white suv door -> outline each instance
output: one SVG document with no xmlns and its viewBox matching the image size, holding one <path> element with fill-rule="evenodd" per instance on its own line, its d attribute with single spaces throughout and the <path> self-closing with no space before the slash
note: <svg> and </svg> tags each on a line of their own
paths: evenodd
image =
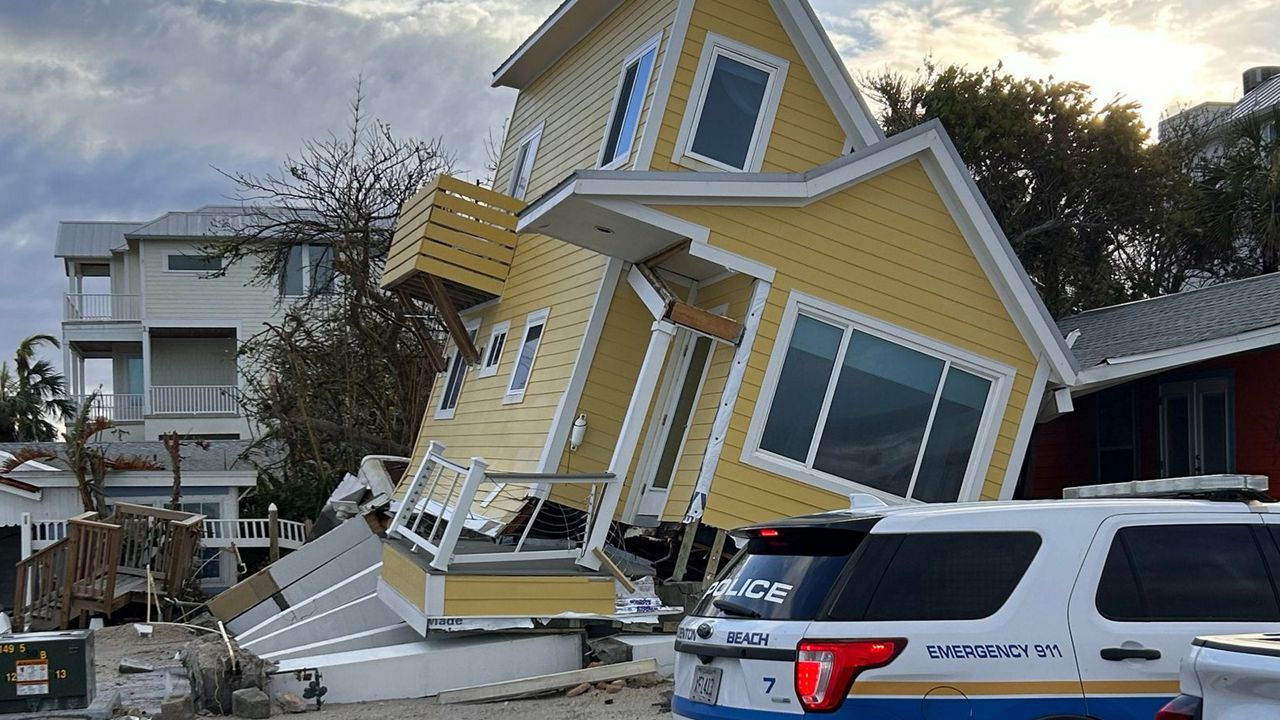
<svg viewBox="0 0 1280 720">
<path fill-rule="evenodd" d="M 1178 692 L 1179 663 L 1196 635 L 1237 633 L 1280 629 L 1280 602 L 1271 575 L 1278 566 L 1277 548 L 1257 514 L 1237 512 L 1141 514 L 1115 516 L 1102 523 L 1085 557 L 1070 598 L 1068 618 L 1090 716 L 1104 720 L 1150 720 L 1164 703 Z"/>
</svg>

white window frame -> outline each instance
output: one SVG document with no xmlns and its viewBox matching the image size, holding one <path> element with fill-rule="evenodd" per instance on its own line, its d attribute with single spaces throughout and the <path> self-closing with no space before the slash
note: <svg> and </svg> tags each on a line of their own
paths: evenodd
<svg viewBox="0 0 1280 720">
<path fill-rule="evenodd" d="M 165 258 L 163 272 L 171 274 L 199 276 L 207 278 L 212 276 L 216 273 L 220 272 L 226 268 L 226 264 L 224 259 L 218 258 L 219 262 L 219 269 L 210 271 L 208 270 L 178 270 L 170 269 L 169 260 L 172 257 L 195 257 L 204 258 L 198 253 L 191 253 L 174 250 L 163 253 Z"/>
<path fill-rule="evenodd" d="M 516 145 L 515 155 L 513 156 L 511 177 L 508 182 L 507 194 L 512 197 L 523 200 L 527 193 L 536 159 L 541 136 L 545 123 L 539 123 L 537 126 L 520 138 Z M 521 164 L 521 159 L 525 154 L 525 146 L 528 146 L 527 160 Z M 520 189 L 521 182 L 525 188 Z"/>
<path fill-rule="evenodd" d="M 911 482 L 904 497 L 809 467 L 809 462 L 801 462 L 761 449 L 760 444 L 797 317 L 801 314 L 854 331 L 862 332 L 947 362 L 951 366 L 990 381 L 991 386 L 961 487 L 957 497 L 958 502 L 980 499 L 985 474 L 978 471 L 988 466 L 1003 420 L 1016 371 L 1013 367 L 811 295 L 793 290 L 787 302 L 740 458 L 745 464 L 839 494 L 867 493 L 893 504 L 922 504 L 911 497 L 928 440 L 939 394 L 945 382 L 941 381 L 935 391 L 934 406 L 918 452 Z M 824 426 L 838 371 L 836 367 L 814 433 Z M 837 364 L 843 358 L 850 332 L 846 332 L 837 357 Z"/>
<path fill-rule="evenodd" d="M 721 170 L 731 172 L 759 172 L 772 130 L 790 62 L 784 59 L 715 33 L 708 32 L 705 41 L 686 110 L 677 139 L 673 162 L 697 170 Z M 693 152 L 692 145 L 697 133 L 715 60 L 722 55 L 767 72 L 769 76 L 755 130 L 742 169 Z"/>
<path fill-rule="evenodd" d="M 483 350 L 480 369 L 477 373 L 477 377 L 489 377 L 497 374 L 501 363 L 502 353 L 506 352 L 510 339 L 510 321 L 504 321 L 495 325 L 491 330 L 489 338 Z M 504 336 L 503 344 L 496 357 L 491 357 L 492 351 L 499 335 Z"/>
<path fill-rule="evenodd" d="M 302 258 L 302 282 L 303 292 L 299 294 L 286 293 L 284 281 L 288 268 L 284 268 L 278 283 L 278 296 L 284 298 L 300 298 L 311 297 L 317 294 L 313 286 L 311 252 L 312 248 L 323 245 L 323 243 L 300 243 Z M 336 274 L 333 281 L 336 286 L 337 280 Z"/>
<path fill-rule="evenodd" d="M 646 118 L 641 116 L 658 68 L 658 48 L 664 33 L 660 31 L 624 58 L 617 80 L 614 98 L 606 122 L 597 161 L 597 167 L 606 170 L 617 169 L 630 161 L 641 126 L 646 123 Z M 627 151 L 610 160 L 605 156 L 610 134 L 615 120 L 620 110 L 624 115 L 629 108 L 621 105 L 630 98 L 622 98 L 622 89 L 626 75 L 631 66 L 638 65 L 641 59 L 652 50 L 654 54 L 654 61 L 644 85 L 643 92 L 640 96 L 640 107 L 636 110 L 638 119 L 627 141 Z M 624 137 L 620 134 L 618 142 L 622 144 Z"/>
<path fill-rule="evenodd" d="M 455 415 L 457 407 L 461 401 L 461 397 L 465 384 L 466 374 L 469 368 L 464 367 L 460 378 L 457 399 L 453 407 L 449 408 L 442 407 L 448 390 L 448 379 L 453 372 L 455 363 L 465 362 L 455 342 L 451 347 L 452 348 L 449 361 L 443 373 L 438 376 L 437 385 L 439 389 L 439 394 L 435 401 L 435 409 L 434 418 L 438 420 L 445 420 L 452 419 Z M 478 318 L 464 323 L 465 330 L 474 338 L 478 333 L 481 323 Z"/>
<path fill-rule="evenodd" d="M 519 337 L 519 343 L 511 371 L 506 392 L 502 401 L 504 405 L 522 402 L 532 379 L 538 355 L 546 341 L 547 325 L 549 314 L 549 307 L 527 314 L 525 325 Z M 530 329 L 541 324 L 543 329 L 538 341 L 538 345 L 530 362 L 528 375 L 522 388 L 517 389 L 513 388 L 519 364 L 519 358 L 523 351 L 524 344 Z"/>
</svg>

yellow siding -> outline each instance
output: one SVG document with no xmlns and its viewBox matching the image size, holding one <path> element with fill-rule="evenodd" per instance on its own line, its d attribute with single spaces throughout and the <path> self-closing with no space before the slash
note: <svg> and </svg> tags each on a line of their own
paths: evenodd
<svg viewBox="0 0 1280 720">
<path fill-rule="evenodd" d="M 685 113 L 707 32 L 711 31 L 787 60 L 789 66 L 776 118 L 761 169 L 766 172 L 802 172 L 839 157 L 846 149 L 844 132 L 767 0 L 697 0 L 659 133 L 651 170 L 679 170 L 672 160 L 681 123 Z"/>
<path fill-rule="evenodd" d="M 383 543 L 383 563 L 380 571 L 382 580 L 408 602 L 422 612 L 425 607 L 426 572 L 389 543 Z"/>
<path fill-rule="evenodd" d="M 494 576 L 449 574 L 445 576 L 444 599 L 444 615 L 449 617 L 540 616 L 548 616 L 568 612 L 589 613 L 612 615 L 615 609 L 615 593 L 612 578 L 581 575 L 571 576 Z"/>
<path fill-rule="evenodd" d="M 789 292 L 798 290 L 915 331 L 1014 367 L 1017 372 L 982 490 L 982 498 L 995 499 L 1005 473 L 1035 367 L 1035 359 L 919 163 L 913 162 L 803 208 L 700 207 L 674 206 L 661 209 L 712 228 L 711 243 L 777 267 L 777 273 L 758 332 L 704 519 L 713 526 L 726 527 L 845 505 L 846 498 L 745 465 L 739 459 Z"/>
</svg>

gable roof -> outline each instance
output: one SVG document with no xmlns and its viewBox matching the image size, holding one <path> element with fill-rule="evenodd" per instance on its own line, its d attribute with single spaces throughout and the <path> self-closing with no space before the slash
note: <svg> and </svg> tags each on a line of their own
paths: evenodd
<svg viewBox="0 0 1280 720">
<path fill-rule="evenodd" d="M 578 171 L 520 212 L 519 233 L 540 226 L 541 218 L 559 204 L 576 197 L 607 205 L 621 199 L 645 205 L 768 205 L 802 207 L 913 160 L 921 161 L 966 241 L 1026 341 L 1047 361 L 1053 380 L 1070 385 L 1076 378 L 1075 361 L 1052 319 L 940 122 L 934 120 L 803 173 L 720 173 L 605 171 L 600 170 Z"/>
<path fill-rule="evenodd" d="M 1064 336 L 1079 331 L 1072 350 L 1080 365 L 1082 380 L 1118 378 L 1242 351 L 1251 347 L 1280 343 L 1280 272 L 1163 296 L 1100 308 L 1064 318 L 1057 323 Z"/>
<path fill-rule="evenodd" d="M 884 134 L 858 90 L 840 56 L 807 0 L 769 0 L 782 25 L 841 125 L 854 149 L 861 149 L 884 139 Z M 622 4 L 623 0 L 565 0 L 549 18 L 493 73 L 492 85 L 523 90 Z M 696 0 L 678 0 L 677 22 L 688 22 L 688 12 L 680 12 Z"/>
<path fill-rule="evenodd" d="M 125 235 L 141 226 L 143 222 L 115 221 L 60 221 L 55 239 L 54 256 L 60 258 L 110 258 L 113 250 L 125 245 Z"/>
<path fill-rule="evenodd" d="M 255 210 L 251 207 L 224 205 L 207 205 L 192 211 L 172 211 L 125 233 L 130 238 L 161 237 L 169 238 L 186 237 L 203 237 L 221 234 L 228 223 L 233 228 L 244 226 L 244 220 L 254 215 Z"/>
</svg>

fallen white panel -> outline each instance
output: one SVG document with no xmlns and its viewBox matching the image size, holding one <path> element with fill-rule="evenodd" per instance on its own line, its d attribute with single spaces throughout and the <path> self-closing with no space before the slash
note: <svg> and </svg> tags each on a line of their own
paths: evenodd
<svg viewBox="0 0 1280 720">
<path fill-rule="evenodd" d="M 250 640 L 241 642 L 242 647 L 260 655 L 284 649 L 313 644 L 379 627 L 402 624 L 402 620 L 372 593 L 329 610 L 324 611 Z"/>
<path fill-rule="evenodd" d="M 618 634 L 612 638 L 631 647 L 631 660 L 654 659 L 658 665 L 658 673 L 664 677 L 670 677 L 674 674 L 675 656 L 674 645 L 676 636 L 669 634 Z"/>
<path fill-rule="evenodd" d="M 405 623 L 397 621 L 393 624 L 352 633 L 344 636 L 324 640 L 304 645 L 258 654 L 264 659 L 280 661 L 285 659 L 383 647 L 415 642 L 420 639 L 419 635 Z"/>
<path fill-rule="evenodd" d="M 308 618 L 324 613 L 371 594 L 375 591 L 379 571 L 381 566 L 380 562 L 373 566 L 354 575 L 303 601 L 278 612 L 263 622 L 237 633 L 237 640 L 244 644 L 264 636 L 289 627 Z"/>
</svg>

